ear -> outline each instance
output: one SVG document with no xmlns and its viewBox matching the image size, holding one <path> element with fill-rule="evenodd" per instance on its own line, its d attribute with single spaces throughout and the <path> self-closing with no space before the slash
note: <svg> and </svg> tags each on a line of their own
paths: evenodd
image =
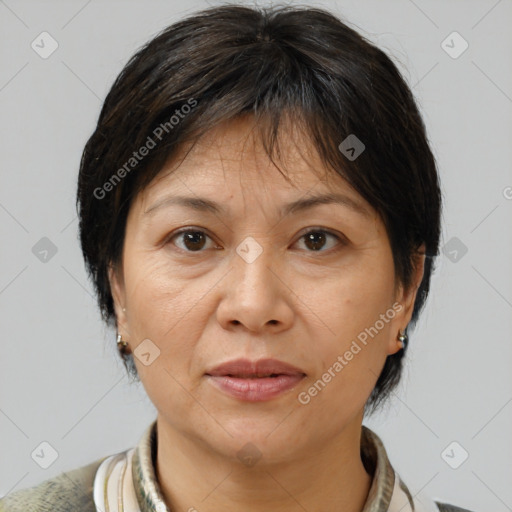
<svg viewBox="0 0 512 512">
<path fill-rule="evenodd" d="M 124 281 L 122 271 L 122 269 L 111 265 L 108 270 L 109 282 L 114 305 L 118 333 L 121 334 L 126 341 L 130 340 L 127 316 L 127 312 L 125 311 L 126 305 L 126 299 Z"/>
<path fill-rule="evenodd" d="M 412 282 L 409 288 L 405 289 L 403 285 L 399 284 L 395 298 L 397 306 L 394 310 L 397 312 L 393 320 L 391 335 L 388 348 L 388 354 L 393 354 L 401 350 L 397 340 L 399 330 L 404 332 L 411 319 L 414 310 L 414 306 L 418 290 L 421 284 L 424 275 L 425 253 L 425 243 L 418 248 L 414 258 L 414 264 Z"/>
</svg>

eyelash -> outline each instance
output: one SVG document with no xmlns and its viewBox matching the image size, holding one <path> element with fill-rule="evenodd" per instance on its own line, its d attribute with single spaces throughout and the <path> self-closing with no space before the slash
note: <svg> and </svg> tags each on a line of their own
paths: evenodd
<svg viewBox="0 0 512 512">
<path fill-rule="evenodd" d="M 300 240 L 312 233 L 323 233 L 331 236 L 337 240 L 342 246 L 347 244 L 345 238 L 341 236 L 332 231 L 322 228 L 312 228 L 301 235 L 299 239 Z M 213 241 L 206 231 L 202 229 L 196 228 L 186 227 L 188 228 L 183 228 L 173 233 L 166 239 L 165 244 L 170 243 L 181 234 L 190 232 L 195 233 L 202 233 Z M 335 247 L 330 249 L 324 250 L 323 249 L 316 251 L 311 250 L 306 251 L 314 254 L 319 253 L 330 253 L 340 249 Z M 203 252 L 205 250 L 191 251 L 178 247 L 179 250 L 190 254 Z"/>
</svg>

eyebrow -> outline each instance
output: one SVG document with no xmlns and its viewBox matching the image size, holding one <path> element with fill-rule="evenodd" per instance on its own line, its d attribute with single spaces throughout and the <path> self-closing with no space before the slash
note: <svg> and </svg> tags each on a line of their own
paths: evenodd
<svg viewBox="0 0 512 512">
<path fill-rule="evenodd" d="M 338 193 L 328 193 L 326 194 L 314 195 L 299 199 L 283 206 L 280 211 L 282 216 L 307 210 L 319 205 L 330 204 L 336 204 L 344 206 L 365 217 L 370 218 L 371 216 L 370 211 L 359 202 L 346 195 Z M 197 197 L 179 196 L 168 196 L 156 202 L 145 211 L 144 214 L 154 214 L 156 210 L 169 206 L 176 205 L 181 206 L 202 212 L 208 212 L 217 215 L 221 215 L 226 214 L 226 208 L 221 204 L 209 199 Z"/>
</svg>

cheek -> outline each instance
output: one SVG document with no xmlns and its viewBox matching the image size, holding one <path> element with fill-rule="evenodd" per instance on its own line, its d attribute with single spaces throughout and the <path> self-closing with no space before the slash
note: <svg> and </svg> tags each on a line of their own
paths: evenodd
<svg viewBox="0 0 512 512">
<path fill-rule="evenodd" d="M 391 309 L 394 302 L 394 272 L 391 256 L 383 255 L 377 258 L 368 254 L 366 258 L 361 258 L 358 264 L 334 274 L 330 278 L 323 281 L 316 287 L 309 289 L 308 293 L 303 289 L 303 295 L 308 298 L 308 303 L 323 321 L 325 334 L 324 339 L 329 340 L 328 344 L 338 349 L 343 349 L 344 344 L 355 338 L 358 334 L 371 326 L 384 314 Z"/>
<path fill-rule="evenodd" d="M 393 307 L 393 274 L 384 264 L 378 272 L 369 267 L 341 276 L 323 289 L 323 298 L 316 303 L 321 304 L 320 315 L 324 326 L 322 330 L 323 334 L 312 338 L 317 340 L 310 358 L 318 362 L 318 369 L 309 381 L 302 403 L 309 402 L 307 406 L 314 408 L 317 413 L 328 422 L 329 414 L 325 411 L 334 407 L 340 410 L 340 414 L 351 415 L 363 407 L 376 382 L 387 356 L 387 342 L 390 335 L 391 321 L 395 314 Z M 310 304 L 315 304 L 315 296 L 310 296 Z"/>
<path fill-rule="evenodd" d="M 162 263 L 155 259 L 139 257 L 125 260 L 125 281 L 128 300 L 130 337 L 134 353 L 134 358 L 140 378 L 150 398 L 156 403 L 162 400 L 169 401 L 177 393 L 184 394 L 177 382 L 183 383 L 188 388 L 188 374 L 197 341 L 200 337 L 203 327 L 203 308 L 199 299 L 205 293 L 191 283 L 184 280 L 169 271 Z M 138 359 L 144 345 L 138 346 L 144 340 L 150 340 L 149 351 L 159 355 L 146 367 L 143 358 Z"/>
<path fill-rule="evenodd" d="M 202 307 L 199 298 L 203 295 L 195 286 L 172 273 L 160 262 L 142 258 L 126 267 L 126 277 L 127 292 L 130 302 L 130 331 L 135 347 L 135 362 L 139 376 L 148 396 L 158 411 L 169 411 L 185 417 L 194 404 L 190 394 L 193 390 L 189 370 L 194 357 L 194 350 L 203 328 Z M 142 358 L 137 357 L 137 343 L 148 338 L 157 348 L 158 355 L 150 365 L 145 365 Z"/>
<path fill-rule="evenodd" d="M 308 408 L 303 411 L 313 415 L 318 423 L 325 425 L 327 430 L 334 432 L 355 417 L 362 409 L 373 389 L 387 357 L 385 341 L 389 335 L 389 324 L 385 324 L 379 332 L 372 330 L 382 311 L 378 306 L 374 308 L 374 316 L 369 311 L 366 303 L 365 318 L 361 317 L 360 308 L 346 308 L 336 319 L 335 328 L 337 336 L 323 337 L 310 355 L 310 359 L 316 359 L 318 371 L 311 375 L 297 396 L 297 400 L 301 407 Z M 355 315 L 350 315 L 351 310 Z"/>
<path fill-rule="evenodd" d="M 169 270 L 162 260 L 155 256 L 141 257 L 127 260 L 125 274 L 126 288 L 132 314 L 130 321 L 131 327 L 135 329 L 138 337 L 153 337 L 156 342 L 166 339 L 172 340 L 175 335 L 180 332 L 181 323 L 186 320 L 187 313 L 193 309 L 201 294 L 194 293 L 193 284 L 186 280 L 180 278 L 179 272 Z"/>
</svg>

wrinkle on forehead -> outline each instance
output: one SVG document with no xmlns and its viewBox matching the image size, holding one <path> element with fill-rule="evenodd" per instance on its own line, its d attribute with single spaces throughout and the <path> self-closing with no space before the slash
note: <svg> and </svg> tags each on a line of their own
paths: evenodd
<svg viewBox="0 0 512 512">
<path fill-rule="evenodd" d="M 332 178 L 341 178 L 338 174 L 324 165 L 310 137 L 297 119 L 289 115 L 283 115 L 276 143 L 272 148 L 266 148 L 264 144 L 267 135 L 265 122 L 257 123 L 253 115 L 247 114 L 221 123 L 198 139 L 184 143 L 170 156 L 160 172 L 147 188 L 149 189 L 161 179 L 172 173 L 179 174 L 181 165 L 186 159 L 211 159 L 213 155 L 217 156 L 224 171 L 224 163 L 239 163 L 239 179 L 261 181 L 261 173 L 249 173 L 250 166 L 246 165 L 257 163 L 257 169 L 272 168 L 282 176 L 292 186 L 299 185 L 306 166 L 321 181 L 326 183 Z M 189 168 L 186 172 L 208 172 L 207 166 L 199 166 L 197 171 Z M 224 179 L 234 179 L 228 176 L 224 173 Z"/>
</svg>

